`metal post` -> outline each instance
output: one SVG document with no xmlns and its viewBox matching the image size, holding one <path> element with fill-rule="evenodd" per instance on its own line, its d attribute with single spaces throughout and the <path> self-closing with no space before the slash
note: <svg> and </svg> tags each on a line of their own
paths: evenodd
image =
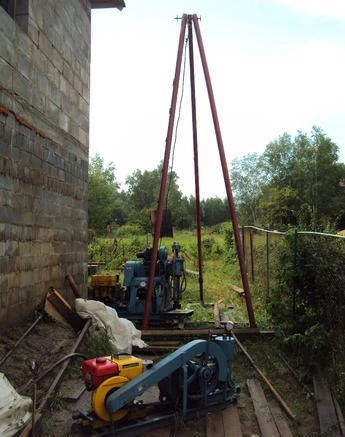
<svg viewBox="0 0 345 437">
<path fill-rule="evenodd" d="M 150 309 L 154 283 L 154 278 L 158 249 L 158 244 L 160 236 L 165 195 L 170 155 L 177 100 L 181 67 L 185 32 L 186 28 L 187 15 L 185 13 L 182 18 L 178 49 L 174 80 L 173 85 L 173 89 L 166 143 L 163 165 L 158 204 L 158 208 L 155 225 L 153 247 L 150 267 L 148 287 L 145 305 L 142 330 L 148 329 Z"/>
<path fill-rule="evenodd" d="M 197 122 L 196 113 L 195 79 L 194 64 L 193 38 L 192 25 L 192 18 L 189 14 L 188 19 L 188 31 L 189 49 L 190 71 L 191 98 L 192 114 L 193 136 L 194 160 L 195 184 L 196 219 L 197 229 L 198 262 L 199 276 L 199 286 L 200 302 L 204 305 L 203 284 L 202 257 L 201 226 L 200 199 L 199 177 L 198 154 Z"/>
<path fill-rule="evenodd" d="M 233 229 L 236 248 L 238 257 L 246 303 L 250 327 L 256 327 L 255 318 L 251 298 L 246 270 L 243 256 L 243 252 L 240 237 L 232 192 L 229 175 L 220 128 L 210 77 L 204 49 L 201 35 L 197 16 L 193 15 L 192 17 L 199 49 L 209 98 L 212 115 L 222 168 L 224 181 L 228 200 Z"/>
<path fill-rule="evenodd" d="M 267 304 L 267 300 L 269 296 L 269 276 L 270 272 L 269 267 L 269 232 L 266 231 L 266 292 L 265 301 L 265 305 Z"/>
<path fill-rule="evenodd" d="M 294 235 L 294 253 L 293 266 L 294 270 L 293 275 L 293 291 L 292 308 L 293 316 L 295 315 L 296 307 L 296 288 L 297 268 L 297 263 L 298 243 L 298 234 L 297 230 L 295 230 Z"/>
<path fill-rule="evenodd" d="M 253 283 L 255 281 L 254 266 L 253 248 L 253 233 L 251 229 L 249 230 L 250 234 L 250 250 L 251 268 L 251 279 Z"/>
</svg>

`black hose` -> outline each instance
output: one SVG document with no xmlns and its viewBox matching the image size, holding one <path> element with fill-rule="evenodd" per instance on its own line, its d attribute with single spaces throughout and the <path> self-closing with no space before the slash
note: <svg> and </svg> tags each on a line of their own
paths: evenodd
<svg viewBox="0 0 345 437">
<path fill-rule="evenodd" d="M 35 378 L 33 378 L 27 382 L 24 386 L 19 389 L 19 393 L 21 393 L 25 392 L 32 383 L 37 383 L 41 380 L 45 378 L 48 374 L 58 366 L 68 359 L 74 357 L 81 357 L 85 359 L 89 358 L 85 355 L 80 353 L 75 352 L 67 355 L 57 361 L 43 373 Z"/>
</svg>

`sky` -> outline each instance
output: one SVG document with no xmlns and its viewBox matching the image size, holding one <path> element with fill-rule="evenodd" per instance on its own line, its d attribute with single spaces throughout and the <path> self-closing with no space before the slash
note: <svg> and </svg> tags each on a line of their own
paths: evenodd
<svg viewBox="0 0 345 437">
<path fill-rule="evenodd" d="M 249 153 L 263 153 L 267 144 L 286 132 L 293 136 L 300 130 L 309 134 L 313 126 L 319 126 L 339 147 L 340 162 L 345 162 L 345 0 L 140 0 L 125 0 L 127 6 L 121 12 L 116 9 L 92 10 L 91 62 L 90 147 L 90 158 L 100 153 L 106 165 L 113 162 L 117 181 L 124 190 L 126 178 L 138 169 L 142 171 L 155 169 L 164 158 L 165 145 L 181 21 L 174 18 L 185 14 L 196 14 L 202 18 L 199 23 L 212 83 L 226 157 L 229 169 L 234 158 L 240 158 Z M 194 38 L 195 75 L 199 154 L 200 192 L 201 198 L 226 197 L 218 150 L 197 43 Z M 179 177 L 178 183 L 183 193 L 188 196 L 194 194 L 194 170 L 188 56 L 188 51 L 180 118 L 173 158 L 170 164 Z M 182 92 L 181 85 L 178 100 L 179 104 Z"/>
</svg>

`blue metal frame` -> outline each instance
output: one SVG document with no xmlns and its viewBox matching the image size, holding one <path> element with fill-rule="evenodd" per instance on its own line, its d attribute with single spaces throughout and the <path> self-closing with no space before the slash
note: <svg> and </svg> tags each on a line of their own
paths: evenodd
<svg viewBox="0 0 345 437">
<path fill-rule="evenodd" d="M 140 395 L 153 385 L 157 384 L 163 379 L 170 376 L 173 372 L 180 368 L 183 370 L 183 414 L 186 414 L 187 408 L 187 391 L 188 387 L 187 374 L 188 361 L 197 355 L 204 354 L 208 357 L 212 357 L 217 363 L 218 369 L 218 373 L 217 378 L 219 382 L 225 383 L 231 379 L 231 365 L 233 357 L 234 345 L 234 340 L 232 336 L 219 336 L 214 341 L 200 340 L 194 340 L 178 349 L 170 355 L 166 357 L 149 369 L 108 396 L 106 403 L 106 408 L 112 422 L 112 415 L 120 409 Z"/>
</svg>

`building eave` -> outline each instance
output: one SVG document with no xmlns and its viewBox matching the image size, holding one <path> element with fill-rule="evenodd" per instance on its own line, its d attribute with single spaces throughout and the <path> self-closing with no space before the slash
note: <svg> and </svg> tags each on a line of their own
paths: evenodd
<svg viewBox="0 0 345 437">
<path fill-rule="evenodd" d="M 124 0 L 91 0 L 91 7 L 92 9 L 105 8 L 116 8 L 120 10 L 120 11 L 125 7 L 126 7 Z"/>
</svg>

